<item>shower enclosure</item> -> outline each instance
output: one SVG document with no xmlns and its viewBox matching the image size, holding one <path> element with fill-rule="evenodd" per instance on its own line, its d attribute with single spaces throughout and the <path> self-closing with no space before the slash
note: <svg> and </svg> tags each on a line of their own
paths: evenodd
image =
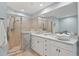
<svg viewBox="0 0 79 59">
<path fill-rule="evenodd" d="M 18 16 L 10 16 L 9 19 L 10 19 L 9 23 L 8 32 L 8 38 L 9 48 L 10 50 L 16 47 L 19 47 L 14 50 L 13 51 L 20 49 L 21 49 L 21 45 L 22 47 L 21 42 L 21 20 L 22 18 Z"/>
</svg>

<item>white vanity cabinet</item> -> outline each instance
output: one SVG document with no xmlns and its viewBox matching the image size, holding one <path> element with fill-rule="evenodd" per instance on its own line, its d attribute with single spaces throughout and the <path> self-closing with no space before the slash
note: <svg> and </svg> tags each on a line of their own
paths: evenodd
<svg viewBox="0 0 79 59">
<path fill-rule="evenodd" d="M 44 50 L 43 45 L 43 39 L 37 36 L 30 36 L 32 37 L 31 42 L 31 48 L 40 55 L 43 55 L 43 48 Z"/>
<path fill-rule="evenodd" d="M 77 55 L 77 50 L 76 43 L 72 44 L 65 43 L 53 40 L 56 38 L 53 39 L 47 38 L 40 36 L 32 35 L 31 38 L 32 38 L 31 41 L 31 48 L 35 51 L 40 55 L 47 56 L 73 56 Z"/>
<path fill-rule="evenodd" d="M 43 38 L 37 37 L 38 42 L 37 40 L 38 46 L 37 47 L 38 51 L 37 52 L 41 55 L 43 55 L 44 45 L 43 41 L 44 42 Z"/>
<path fill-rule="evenodd" d="M 52 46 L 51 49 L 51 56 L 67 56 L 71 55 L 71 52 L 61 48 L 54 46 Z"/>
<path fill-rule="evenodd" d="M 51 56 L 70 56 L 71 55 L 72 57 L 72 52 L 67 50 L 64 48 L 59 47 L 61 46 L 59 43 L 60 46 L 55 45 L 52 40 L 50 44 L 51 44 L 51 51 L 50 49 L 51 53 Z"/>
<path fill-rule="evenodd" d="M 76 44 L 73 44 L 73 45 L 60 42 L 58 42 L 51 40 L 50 45 L 51 43 L 51 56 L 76 56 L 77 54 L 77 49 Z"/>
<path fill-rule="evenodd" d="M 32 34 L 31 47 L 32 49 L 40 55 L 47 56 L 49 56 L 51 51 L 50 50 L 50 41 L 49 43 L 50 40 L 37 36 L 33 36 Z"/>
<path fill-rule="evenodd" d="M 31 36 L 31 47 L 35 52 L 37 49 L 37 44 L 38 46 L 37 42 L 37 38 L 36 38 L 33 36 Z"/>
</svg>

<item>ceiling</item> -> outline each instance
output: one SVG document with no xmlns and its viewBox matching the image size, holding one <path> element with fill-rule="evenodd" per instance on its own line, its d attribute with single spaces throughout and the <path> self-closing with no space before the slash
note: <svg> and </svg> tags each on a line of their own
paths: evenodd
<svg viewBox="0 0 79 59">
<path fill-rule="evenodd" d="M 57 9 L 51 11 L 40 16 L 46 17 L 50 17 L 53 16 L 59 18 L 66 17 L 70 16 L 77 15 L 77 3 L 72 3 L 63 7 L 61 7 Z"/>
<path fill-rule="evenodd" d="M 50 5 L 54 3 L 55 2 L 7 2 L 8 7 L 13 10 L 22 12 L 30 14 L 33 14 L 40 11 L 40 10 L 45 8 Z"/>
<path fill-rule="evenodd" d="M 22 12 L 27 14 L 34 15 L 35 14 L 37 17 L 38 15 L 42 17 L 52 17 L 53 16 L 58 18 L 67 17 L 67 16 L 73 16 L 73 15 L 77 15 L 77 3 L 76 2 L 70 3 L 70 2 L 61 2 L 60 4 L 59 2 L 7 2 L 7 5 L 9 7 L 9 9 L 13 10 L 13 11 L 19 11 L 19 12 Z M 18 13 L 18 16 L 19 14 L 22 15 L 22 14 Z M 57 8 L 59 6 L 59 8 Z M 16 12 L 14 14 L 16 14 Z M 43 13 L 42 15 L 41 13 Z M 24 16 L 24 15 L 23 16 Z"/>
</svg>

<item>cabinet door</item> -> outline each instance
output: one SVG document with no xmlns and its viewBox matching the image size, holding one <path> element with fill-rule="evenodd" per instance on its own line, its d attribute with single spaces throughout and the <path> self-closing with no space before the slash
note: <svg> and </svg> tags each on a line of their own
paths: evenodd
<svg viewBox="0 0 79 59">
<path fill-rule="evenodd" d="M 34 49 L 34 39 L 31 39 L 31 48 Z"/>
<path fill-rule="evenodd" d="M 31 47 L 35 52 L 37 48 L 37 42 L 36 37 L 35 39 L 32 35 L 31 43 Z"/>
<path fill-rule="evenodd" d="M 58 52 L 59 54 L 58 49 L 57 47 L 52 45 L 51 48 L 51 56 L 58 56 Z"/>
<path fill-rule="evenodd" d="M 40 42 L 37 37 L 36 39 L 35 42 L 36 40 L 35 45 L 35 50 L 39 55 L 39 44 Z"/>
<path fill-rule="evenodd" d="M 60 48 L 59 49 L 59 56 L 71 56 L 72 54 L 70 51 Z"/>
<path fill-rule="evenodd" d="M 51 56 L 58 56 L 59 51 L 58 53 L 58 47 L 53 45 L 53 42 L 51 42 L 51 51 L 50 49 L 51 53 Z"/>
<path fill-rule="evenodd" d="M 38 46 L 37 47 L 38 51 L 37 52 L 41 55 L 43 55 L 44 48 L 42 47 L 44 47 L 44 43 L 42 42 L 44 42 L 43 38 L 38 37 L 38 44 L 37 42 Z"/>
<path fill-rule="evenodd" d="M 44 47 L 43 49 L 44 44 L 43 40 L 44 42 L 43 38 L 38 37 L 36 36 L 32 36 L 31 46 L 33 50 L 39 54 L 39 55 L 43 55 Z"/>
</svg>

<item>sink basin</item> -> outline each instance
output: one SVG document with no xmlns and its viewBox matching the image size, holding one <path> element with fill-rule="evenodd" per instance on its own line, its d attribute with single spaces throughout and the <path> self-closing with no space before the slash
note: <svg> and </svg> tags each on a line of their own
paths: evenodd
<svg viewBox="0 0 79 59">
<path fill-rule="evenodd" d="M 69 39 L 62 39 L 58 38 L 58 40 L 67 41 L 69 41 Z"/>
<path fill-rule="evenodd" d="M 35 34 L 43 34 L 43 32 L 35 32 Z"/>
<path fill-rule="evenodd" d="M 58 40 L 69 41 L 70 39 L 70 35 L 62 34 L 58 35 L 57 34 L 57 38 Z"/>
<path fill-rule="evenodd" d="M 45 35 L 52 35 L 52 33 L 42 33 Z"/>
</svg>

